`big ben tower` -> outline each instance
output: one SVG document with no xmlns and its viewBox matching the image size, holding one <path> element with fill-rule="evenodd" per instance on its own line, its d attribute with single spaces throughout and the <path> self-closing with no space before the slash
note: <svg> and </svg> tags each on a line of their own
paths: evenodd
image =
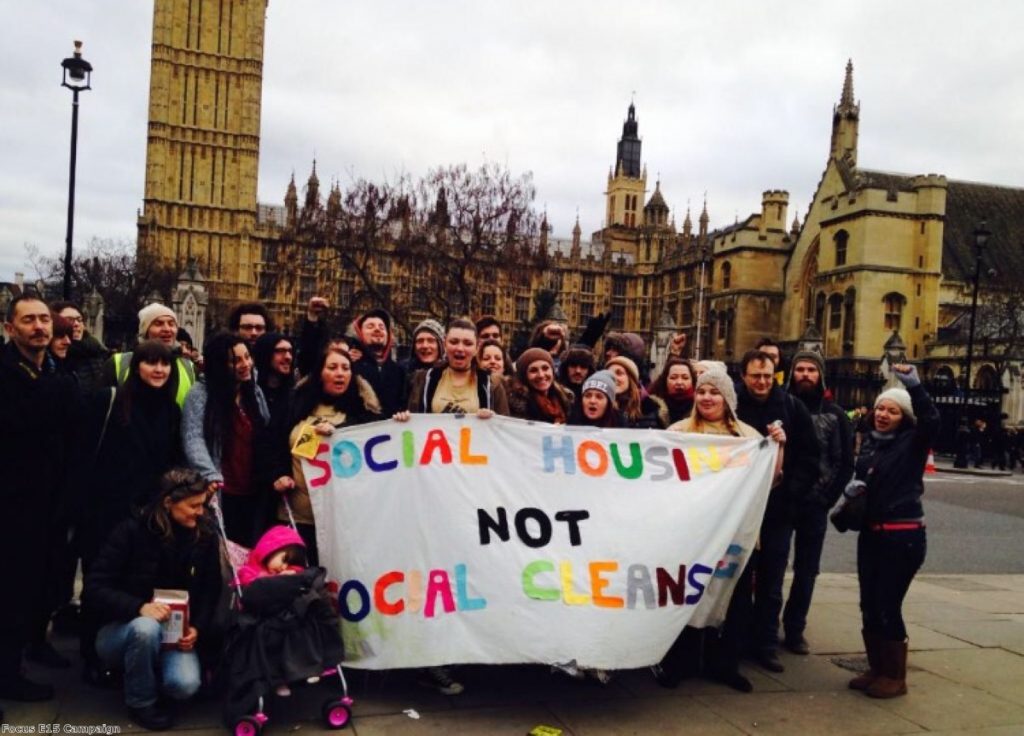
<svg viewBox="0 0 1024 736">
<path fill-rule="evenodd" d="M 138 247 L 140 254 L 153 254 L 165 265 L 181 268 L 193 257 L 210 282 L 212 295 L 221 300 L 248 299 L 255 295 L 254 261 L 259 244 L 255 237 L 265 15 L 268 0 L 154 0 L 154 12 L 144 208 L 138 222 Z"/>
</svg>

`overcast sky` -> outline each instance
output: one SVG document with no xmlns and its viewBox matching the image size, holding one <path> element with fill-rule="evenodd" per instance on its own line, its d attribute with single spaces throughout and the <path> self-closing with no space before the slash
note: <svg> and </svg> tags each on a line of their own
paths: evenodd
<svg viewBox="0 0 1024 736">
<path fill-rule="evenodd" d="M 259 201 L 280 204 L 292 170 L 302 184 L 315 154 L 321 181 L 420 175 L 435 165 L 499 161 L 517 173 L 533 172 L 539 209 L 547 208 L 555 237 L 569 237 L 577 209 L 585 236 L 602 225 L 604 187 L 627 107 L 634 92 L 650 190 L 660 171 L 663 192 L 680 225 L 689 201 L 695 221 L 706 190 L 712 228 L 759 210 L 762 190 L 779 188 L 791 191 L 789 218 L 805 214 L 828 153 L 832 106 L 839 98 L 846 59 L 855 62 L 855 96 L 861 101 L 860 164 L 864 167 L 1024 186 L 1024 3 L 908 1 L 808 2 L 569 2 L 271 0 L 267 15 Z M 83 246 L 93 237 L 135 240 L 135 218 L 143 193 L 152 8 L 151 0 L 0 0 L 0 263 L 0 281 L 26 268 L 25 243 L 50 253 L 62 252 L 66 222 L 71 93 L 60 87 L 60 59 L 70 55 L 74 38 L 85 40 L 84 55 L 94 66 L 93 89 L 81 98 L 75 246 Z"/>
</svg>

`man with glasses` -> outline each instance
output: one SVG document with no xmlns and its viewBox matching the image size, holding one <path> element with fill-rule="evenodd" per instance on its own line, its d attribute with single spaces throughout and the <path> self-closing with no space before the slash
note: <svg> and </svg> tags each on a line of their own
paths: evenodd
<svg viewBox="0 0 1024 736">
<path fill-rule="evenodd" d="M 233 310 L 229 319 L 229 329 L 234 332 L 246 342 L 249 350 L 253 350 L 256 340 L 269 331 L 274 331 L 273 321 L 264 305 L 257 303 L 248 303 L 240 305 Z"/>
<path fill-rule="evenodd" d="M 70 322 L 72 326 L 72 341 L 68 351 L 66 367 L 77 378 L 79 387 L 84 395 L 102 386 L 103 367 L 111 352 L 85 329 L 85 322 L 80 308 L 72 302 L 60 301 L 51 305 L 52 311 Z"/>
<path fill-rule="evenodd" d="M 273 418 L 282 408 L 288 406 L 290 393 L 294 385 L 294 348 L 291 339 L 277 332 L 269 332 L 257 339 L 253 349 L 253 356 L 258 384 L 262 390 Z"/>
<path fill-rule="evenodd" d="M 754 576 L 754 596 L 750 642 L 755 660 L 770 672 L 781 672 L 785 669 L 778 657 L 778 633 L 784 575 L 788 562 L 789 544 L 795 512 L 800 502 L 813 488 L 818 469 L 819 448 L 811 416 L 804 404 L 785 392 L 775 381 L 776 365 L 771 355 L 757 349 L 746 352 L 741 362 L 741 383 L 737 388 L 737 417 L 767 436 L 773 423 L 780 422 L 785 435 L 783 474 L 771 491 L 760 531 L 759 547 L 748 563 L 748 569 Z"/>
</svg>

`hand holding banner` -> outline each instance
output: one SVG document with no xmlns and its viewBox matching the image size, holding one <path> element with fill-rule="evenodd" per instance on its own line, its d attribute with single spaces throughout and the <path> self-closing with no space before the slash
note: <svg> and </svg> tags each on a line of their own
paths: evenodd
<svg viewBox="0 0 1024 736">
<path fill-rule="evenodd" d="M 723 619 L 733 585 L 754 546 L 769 491 L 777 446 L 769 441 L 657 431 L 613 430 L 546 425 L 499 417 L 486 420 L 452 415 L 414 415 L 408 423 L 382 422 L 345 429 L 321 441 L 313 458 L 303 461 L 316 521 L 320 558 L 338 587 L 348 665 L 372 669 L 463 663 L 550 663 L 575 659 L 580 666 L 610 669 L 650 665 L 660 660 L 684 625 L 716 625 Z"/>
</svg>

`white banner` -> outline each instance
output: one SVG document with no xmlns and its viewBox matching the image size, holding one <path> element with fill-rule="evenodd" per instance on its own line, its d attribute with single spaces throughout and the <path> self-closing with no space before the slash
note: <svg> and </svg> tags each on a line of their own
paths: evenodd
<svg viewBox="0 0 1024 736">
<path fill-rule="evenodd" d="M 658 662 L 685 625 L 715 625 L 723 620 L 730 593 L 754 545 L 768 496 L 776 450 L 774 442 L 658 431 L 613 430 L 545 425 L 500 417 L 487 420 L 451 415 L 414 415 L 408 423 L 385 421 L 335 432 L 304 465 L 316 521 L 320 560 L 338 587 L 348 665 L 378 669 L 460 663 L 556 663 L 575 659 L 580 666 L 610 669 L 645 666 Z"/>
</svg>

